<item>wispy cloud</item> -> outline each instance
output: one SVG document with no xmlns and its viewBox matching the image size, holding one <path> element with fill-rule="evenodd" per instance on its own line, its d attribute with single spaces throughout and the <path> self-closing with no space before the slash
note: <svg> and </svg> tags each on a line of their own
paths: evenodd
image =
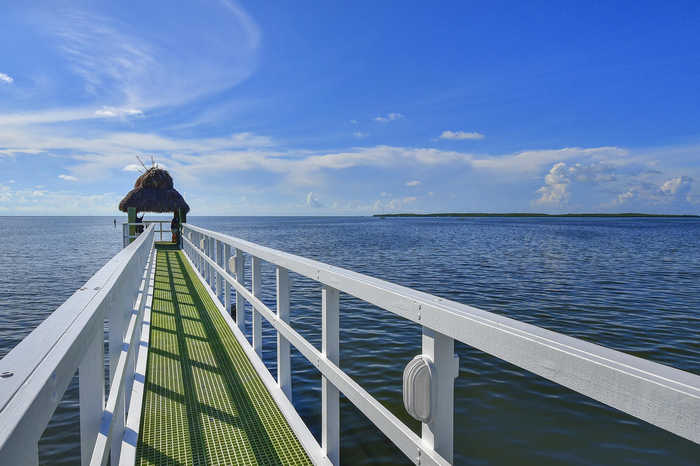
<svg viewBox="0 0 700 466">
<path fill-rule="evenodd" d="M 62 179 L 62 180 L 74 182 L 78 181 L 78 178 L 71 175 L 61 174 L 57 176 L 59 177 L 58 178 Z"/>
<path fill-rule="evenodd" d="M 476 132 L 453 131 L 445 130 L 439 137 L 440 139 L 453 140 L 479 140 L 485 137 L 482 133 Z"/>
<path fill-rule="evenodd" d="M 0 71 L 0 82 L 7 83 L 5 84 L 10 84 L 14 82 L 14 79 L 10 76 L 8 74 L 2 73 Z"/>
<path fill-rule="evenodd" d="M 316 195 L 312 192 L 309 192 L 306 197 L 306 205 L 313 208 L 319 208 L 323 206 Z"/>
<path fill-rule="evenodd" d="M 365 132 L 357 131 L 355 132 L 353 132 L 353 136 L 358 139 L 362 139 L 366 138 L 369 134 Z"/>
<path fill-rule="evenodd" d="M 407 181 L 404 186 L 413 187 L 421 185 L 421 181 L 417 180 L 410 180 L 412 181 Z"/>
<path fill-rule="evenodd" d="M 404 115 L 400 113 L 390 113 L 384 116 L 378 116 L 373 119 L 378 122 L 385 123 L 392 121 L 398 120 L 404 118 Z"/>
<path fill-rule="evenodd" d="M 104 117 L 108 118 L 113 117 L 142 116 L 144 111 L 138 109 L 130 108 L 104 107 L 101 109 L 96 111 L 95 115 L 99 117 Z"/>
</svg>

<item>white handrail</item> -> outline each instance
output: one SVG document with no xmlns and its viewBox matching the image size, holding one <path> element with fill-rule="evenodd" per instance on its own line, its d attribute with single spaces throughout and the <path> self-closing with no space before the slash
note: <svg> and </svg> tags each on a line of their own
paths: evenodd
<svg viewBox="0 0 700 466">
<path fill-rule="evenodd" d="M 201 251 L 199 240 L 220 242 L 236 250 L 315 280 L 330 288 L 349 294 L 423 326 L 423 352 L 443 362 L 437 384 L 451 387 L 449 379 L 453 374 L 451 346 L 453 339 L 460 341 L 692 441 L 700 444 L 700 376 L 639 358 L 479 309 L 327 264 L 283 252 L 189 224 L 183 224 L 183 238 L 186 252 L 200 270 L 207 269 L 222 277 L 235 288 L 237 294 L 252 304 L 253 308 L 269 321 L 278 332 L 293 345 L 337 388 L 381 429 L 411 460 L 425 463 L 428 458 L 414 454 L 429 455 L 433 448 L 451 462 L 452 440 L 436 425 L 423 424 L 422 441 L 394 417 L 321 352 L 317 350 L 243 286 L 240 272 L 234 277 L 209 256 L 212 249 Z M 449 437 L 453 436 L 451 417 L 440 425 L 449 427 Z M 242 272 L 243 258 L 239 257 L 235 265 Z M 237 305 L 237 314 L 243 306 Z"/>
<path fill-rule="evenodd" d="M 77 291 L 0 361 L 0 373 L 12 375 L 0 378 L 0 464 L 38 464 L 38 441 L 76 371 L 80 365 L 81 411 L 81 427 L 95 429 L 90 433 L 81 433 L 81 445 L 83 464 L 88 460 L 97 436 L 105 398 L 98 399 L 104 392 L 104 368 L 101 357 L 103 345 L 104 319 L 110 319 L 110 360 L 112 365 L 120 352 L 127 321 L 138 298 L 144 270 L 153 242 L 154 226 L 149 226 L 143 234 L 109 261 Z M 82 398 L 92 393 L 90 404 Z M 82 371 L 84 361 L 91 370 Z M 94 368 L 96 359 L 100 361 L 99 368 Z M 120 342 L 116 348 L 112 344 L 114 340 Z M 110 366 L 110 373 L 114 374 L 114 368 Z"/>
</svg>

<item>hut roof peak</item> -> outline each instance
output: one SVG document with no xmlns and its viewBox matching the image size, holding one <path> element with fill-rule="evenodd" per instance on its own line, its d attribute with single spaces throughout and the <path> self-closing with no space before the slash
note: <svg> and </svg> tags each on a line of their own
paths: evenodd
<svg viewBox="0 0 700 466">
<path fill-rule="evenodd" d="M 188 205 L 178 191 L 174 189 L 173 179 L 167 170 L 159 167 L 155 162 L 151 168 L 143 167 L 147 170 L 139 176 L 134 185 L 134 188 L 123 198 L 119 205 L 119 210 L 125 212 L 131 207 L 135 207 L 138 212 L 174 212 L 182 208 L 187 213 L 190 209 Z"/>
</svg>

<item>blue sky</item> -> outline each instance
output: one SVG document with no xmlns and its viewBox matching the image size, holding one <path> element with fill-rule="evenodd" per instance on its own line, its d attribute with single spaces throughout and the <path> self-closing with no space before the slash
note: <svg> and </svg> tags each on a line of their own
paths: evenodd
<svg viewBox="0 0 700 466">
<path fill-rule="evenodd" d="M 15 2 L 5 5 L 0 20 L 0 215 L 116 214 L 118 202 L 138 176 L 136 154 L 167 167 L 196 215 L 362 215 L 393 212 L 473 211 L 602 212 L 628 211 L 700 213 L 700 4 L 696 2 L 637 2 L 594 5 L 590 2 L 239 2 L 214 0 L 197 2 Z"/>
</svg>

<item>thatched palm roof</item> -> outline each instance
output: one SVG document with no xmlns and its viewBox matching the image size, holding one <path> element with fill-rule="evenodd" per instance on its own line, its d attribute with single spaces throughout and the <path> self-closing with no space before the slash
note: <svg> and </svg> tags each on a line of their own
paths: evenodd
<svg viewBox="0 0 700 466">
<path fill-rule="evenodd" d="M 178 191 L 174 189 L 172 178 L 166 170 L 156 167 L 152 167 L 142 174 L 135 182 L 134 187 L 122 200 L 119 205 L 119 210 L 126 213 L 129 207 L 135 207 L 137 212 L 173 212 L 179 209 L 184 209 L 185 213 L 189 212 L 190 208 Z"/>
</svg>

